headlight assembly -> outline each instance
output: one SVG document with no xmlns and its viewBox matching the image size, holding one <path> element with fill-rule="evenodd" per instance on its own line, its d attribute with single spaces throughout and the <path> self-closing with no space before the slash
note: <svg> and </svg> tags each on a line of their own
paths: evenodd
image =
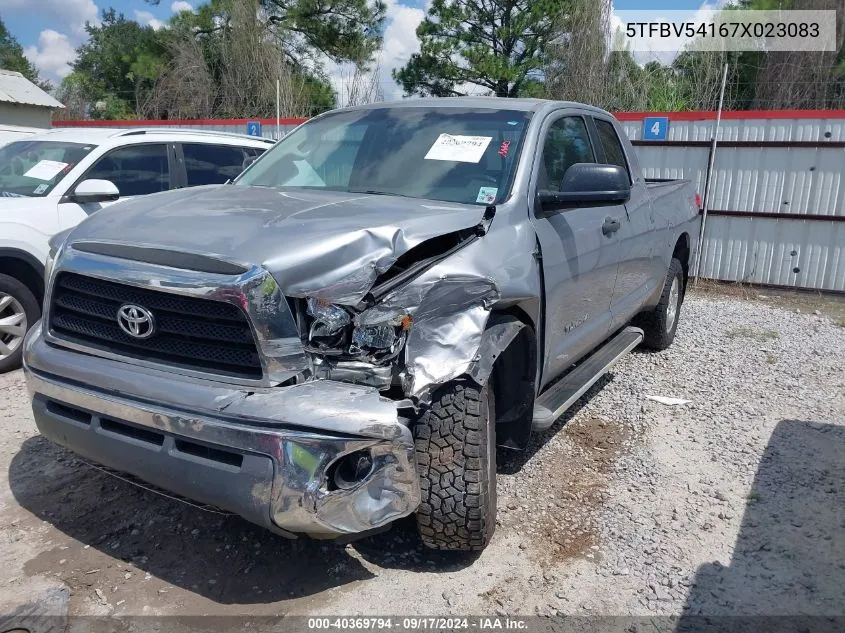
<svg viewBox="0 0 845 633">
<path fill-rule="evenodd" d="M 333 354 L 342 353 L 342 348 L 346 342 L 348 326 L 352 324 L 352 318 L 349 312 L 341 307 L 311 297 L 307 299 L 307 314 L 313 317 L 308 334 L 308 343 L 322 353 Z"/>
<path fill-rule="evenodd" d="M 378 363 L 387 361 L 397 356 L 404 346 L 408 332 L 412 325 L 412 317 L 408 314 L 401 314 L 387 318 L 383 321 L 362 323 L 346 308 L 311 297 L 306 300 L 306 312 L 311 318 L 308 330 L 308 347 L 310 351 L 324 355 Z"/>
</svg>

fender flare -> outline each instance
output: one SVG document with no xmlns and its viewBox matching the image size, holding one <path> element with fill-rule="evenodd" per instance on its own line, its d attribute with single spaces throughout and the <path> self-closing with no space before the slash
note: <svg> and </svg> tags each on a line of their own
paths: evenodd
<svg viewBox="0 0 845 633">
<path fill-rule="evenodd" d="M 31 266 L 44 282 L 44 265 L 35 257 L 31 254 L 21 249 L 4 247 L 0 247 L 0 257 L 7 257 L 21 260 Z"/>
<path fill-rule="evenodd" d="M 474 359 L 466 372 L 480 387 L 486 384 L 492 372 L 496 359 L 504 352 L 526 325 L 511 315 L 494 313 L 488 320 L 487 326 L 482 335 L 481 341 Z"/>
</svg>

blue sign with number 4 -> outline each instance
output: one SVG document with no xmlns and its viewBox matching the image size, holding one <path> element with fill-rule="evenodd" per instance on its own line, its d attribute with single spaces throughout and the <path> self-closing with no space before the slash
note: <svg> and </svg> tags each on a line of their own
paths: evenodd
<svg viewBox="0 0 845 633">
<path fill-rule="evenodd" d="M 261 135 L 261 121 L 248 121 L 247 124 L 247 134 L 251 136 L 255 136 L 260 137 Z"/>
<path fill-rule="evenodd" d="M 660 141 L 667 140 L 668 136 L 669 122 L 668 117 L 645 117 L 643 124 L 643 140 L 652 141 Z"/>
</svg>

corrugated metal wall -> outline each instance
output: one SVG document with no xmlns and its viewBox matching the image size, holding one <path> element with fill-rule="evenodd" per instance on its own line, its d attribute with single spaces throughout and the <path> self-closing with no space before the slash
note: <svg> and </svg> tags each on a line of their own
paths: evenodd
<svg viewBox="0 0 845 633">
<path fill-rule="evenodd" d="M 841 112 L 797 112 L 729 113 L 721 122 L 713 172 L 700 271 L 702 277 L 731 281 L 845 292 L 845 113 Z M 629 137 L 634 141 L 647 178 L 690 178 L 703 195 L 716 117 L 711 113 L 669 113 L 670 123 L 666 141 L 643 141 L 643 114 L 620 114 Z"/>
<path fill-rule="evenodd" d="M 722 280 L 845 292 L 845 123 L 845 111 L 792 111 L 782 112 L 726 112 L 721 124 L 708 205 L 709 211 L 701 260 L 700 276 Z M 666 140 L 643 141 L 643 119 L 653 113 L 626 113 L 618 115 L 629 137 L 635 143 L 643 170 L 647 178 L 689 178 L 704 195 L 715 113 L 680 113 L 656 114 L 670 119 Z M 55 126 L 158 126 L 247 133 L 247 119 L 196 121 L 55 122 Z M 278 134 L 275 120 L 261 120 L 263 137 L 278 138 L 291 131 L 301 120 L 283 119 Z"/>
</svg>

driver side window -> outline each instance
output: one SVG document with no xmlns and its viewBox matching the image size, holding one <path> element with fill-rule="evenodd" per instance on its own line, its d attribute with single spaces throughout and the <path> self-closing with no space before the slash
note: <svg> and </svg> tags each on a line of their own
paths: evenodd
<svg viewBox="0 0 845 633">
<path fill-rule="evenodd" d="M 562 178 L 569 167 L 577 163 L 592 163 L 596 162 L 595 156 L 586 125 L 583 117 L 572 116 L 561 118 L 553 123 L 549 129 L 545 140 L 537 188 L 541 190 L 559 191 Z"/>
</svg>

